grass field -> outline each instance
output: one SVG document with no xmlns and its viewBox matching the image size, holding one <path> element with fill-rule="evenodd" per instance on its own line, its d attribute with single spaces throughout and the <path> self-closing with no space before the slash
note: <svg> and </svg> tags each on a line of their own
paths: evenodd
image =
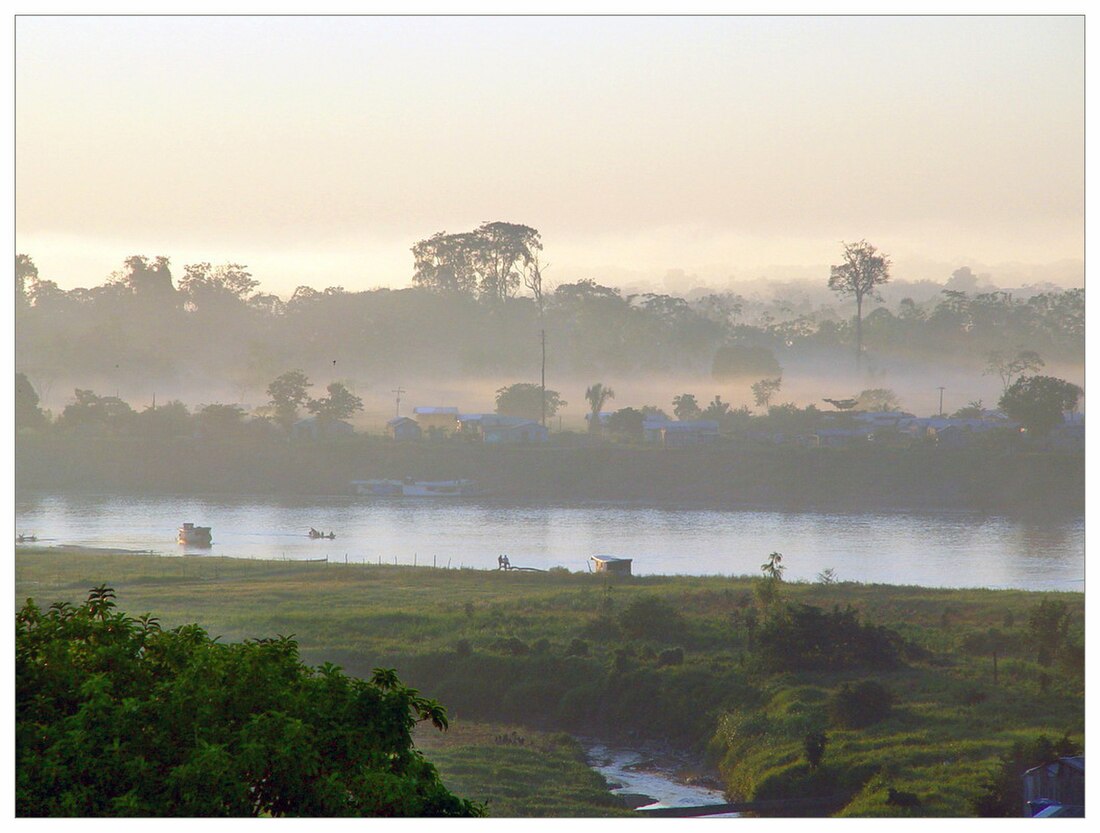
<svg viewBox="0 0 1100 833">
<path fill-rule="evenodd" d="M 1071 665 L 1038 666 L 1028 636 L 1028 616 L 1044 598 L 1062 601 L 1070 614 L 1070 640 L 1082 639 L 1083 595 L 840 584 L 782 584 L 783 600 L 827 608 L 853 606 L 865 622 L 891 627 L 919 650 L 916 658 L 889 672 L 765 672 L 755 665 L 750 621 L 759 607 L 756 578 L 647 577 L 611 581 L 594 574 L 511 573 L 388 566 L 168 557 L 102 552 L 19 549 L 16 558 L 16 602 L 81 601 L 94 585 L 114 586 L 120 608 L 134 615 L 150 612 L 166 627 L 195 622 L 226 641 L 293 633 L 307 663 L 335 662 L 351 674 L 367 675 L 374 666 L 394 667 L 405 681 L 447 705 L 455 726 L 446 738 L 422 737 L 421 744 L 455 792 L 489 802 L 494 815 L 612 815 L 622 812 L 561 731 L 644 739 L 692 750 L 722 772 L 730 798 L 780 798 L 816 792 L 845 795 L 845 815 L 967 815 L 982 780 L 1013 741 L 1069 733 L 1083 743 L 1083 677 Z M 871 677 L 890 688 L 896 701 L 887 719 L 860 730 L 827 725 L 825 706 L 842 685 Z M 821 726 L 829 736 L 822 767 L 809 770 L 802 747 L 807 731 Z M 666 623 L 656 616 L 634 622 L 627 613 L 654 598 L 676 615 Z M 885 803 L 890 788 L 919 795 L 920 807 L 899 807 Z M 518 728 L 523 744 L 500 741 L 500 724 Z M 991 631 L 997 635 L 998 661 L 994 680 Z"/>
</svg>

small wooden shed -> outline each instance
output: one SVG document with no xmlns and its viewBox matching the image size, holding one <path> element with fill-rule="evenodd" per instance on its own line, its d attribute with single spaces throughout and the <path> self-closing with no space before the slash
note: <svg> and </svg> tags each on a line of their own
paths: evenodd
<svg viewBox="0 0 1100 833">
<path fill-rule="evenodd" d="M 607 573 L 612 575 L 627 576 L 631 575 L 632 563 L 632 559 L 613 557 L 614 556 L 599 555 L 590 557 L 590 559 L 594 566 L 594 571 L 598 573 Z"/>
</svg>

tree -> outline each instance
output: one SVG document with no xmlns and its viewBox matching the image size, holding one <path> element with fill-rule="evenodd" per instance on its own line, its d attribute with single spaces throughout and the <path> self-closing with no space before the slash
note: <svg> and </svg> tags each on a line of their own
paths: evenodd
<svg viewBox="0 0 1100 833">
<path fill-rule="evenodd" d="M 543 391 L 541 385 L 530 383 L 515 383 L 496 390 L 496 414 L 540 421 L 543 413 Z M 545 412 L 547 417 L 553 417 L 559 409 L 568 404 L 560 398 L 559 392 L 549 389 L 545 390 Z"/>
<path fill-rule="evenodd" d="M 363 404 L 361 398 L 352 394 L 341 382 L 332 382 L 327 387 L 328 396 L 320 399 L 310 399 L 307 404 L 307 409 L 320 420 L 325 421 L 347 420 L 357 412 L 363 410 Z"/>
<path fill-rule="evenodd" d="M 778 392 L 781 386 L 781 377 L 766 379 L 762 379 L 751 385 L 751 390 L 753 394 L 755 403 L 759 407 L 767 408 L 773 395 Z"/>
<path fill-rule="evenodd" d="M 899 409 L 900 404 L 896 394 L 891 389 L 864 389 L 857 398 L 856 407 L 869 411 L 895 411 Z"/>
<path fill-rule="evenodd" d="M 844 244 L 843 263 L 832 266 L 828 283 L 829 288 L 841 295 L 854 297 L 856 302 L 856 343 L 857 363 L 862 359 L 862 309 L 864 298 L 878 298 L 876 287 L 889 281 L 891 262 L 887 256 L 878 252 L 877 248 L 861 239 L 858 243 Z"/>
<path fill-rule="evenodd" d="M 270 383 L 267 389 L 276 422 L 284 428 L 289 431 L 298 417 L 298 409 L 306 404 L 309 398 L 307 389 L 312 386 L 307 377 L 301 370 L 291 370 L 282 374 Z"/>
<path fill-rule="evenodd" d="M 772 552 L 765 563 L 761 565 L 761 569 L 766 579 L 777 581 L 782 581 L 785 568 L 781 565 L 782 559 L 782 555 L 777 552 Z"/>
<path fill-rule="evenodd" d="M 203 436 L 212 437 L 231 438 L 239 433 L 244 424 L 245 410 L 239 406 L 230 404 L 213 403 L 201 407 L 196 415 L 196 420 Z"/>
<path fill-rule="evenodd" d="M 995 375 L 999 377 L 1002 383 L 1002 394 L 1006 393 L 1013 383 L 1020 375 L 1039 370 L 1043 367 L 1045 363 L 1036 351 L 1020 349 L 1014 356 L 1009 356 L 999 351 L 991 352 L 988 357 L 988 363 L 983 375 Z"/>
<path fill-rule="evenodd" d="M 187 299 L 188 304 L 193 308 L 200 309 L 234 304 L 243 305 L 259 284 L 247 270 L 246 266 L 231 263 L 213 267 L 208 261 L 184 266 L 184 277 L 179 280 L 179 290 Z"/>
<path fill-rule="evenodd" d="M 692 394 L 685 393 L 675 396 L 672 402 L 674 414 L 678 420 L 691 420 L 698 419 L 702 412 L 697 402 L 696 397 Z"/>
<path fill-rule="evenodd" d="M 24 254 L 17 254 L 15 265 L 15 301 L 17 310 L 29 306 L 29 287 L 28 282 L 32 283 L 38 280 L 38 270 L 30 257 Z"/>
<path fill-rule="evenodd" d="M 954 419 L 979 419 L 983 416 L 984 410 L 982 400 L 978 399 L 970 402 L 964 407 L 959 409 L 950 416 Z"/>
<path fill-rule="evenodd" d="M 1024 376 L 1016 380 L 1005 392 L 999 402 L 999 406 L 1009 418 L 1018 421 L 1033 435 L 1043 437 L 1064 420 L 1064 413 L 1075 410 L 1081 391 L 1079 387 L 1062 379 L 1046 376 Z"/>
<path fill-rule="evenodd" d="M 117 610 L 113 589 L 100 585 L 80 607 L 60 602 L 43 611 L 29 599 L 16 616 L 16 812 L 18 816 L 147 817 L 209 816 L 482 816 L 483 809 L 450 793 L 413 743 L 412 728 L 422 721 L 446 730 L 446 709 L 401 684 L 393 670 L 377 668 L 370 681 L 349 677 L 331 663 L 313 669 L 300 662 L 297 642 L 285 636 L 224 645 L 193 624 L 165 631 L 151 615 L 134 618 Z"/>
<path fill-rule="evenodd" d="M 126 431 L 135 415 L 129 404 L 116 397 L 100 397 L 90 390 L 75 389 L 74 401 L 65 407 L 57 423 L 62 429 L 84 431 L 90 433 L 102 433 L 107 432 L 120 433 Z"/>
<path fill-rule="evenodd" d="M 645 418 L 643 412 L 630 406 L 613 412 L 609 418 L 607 427 L 610 433 L 636 439 L 641 439 L 643 435 Z"/>
<path fill-rule="evenodd" d="M 482 298 L 497 301 L 508 300 L 520 283 L 519 267 L 529 265 L 537 252 L 543 248 L 538 231 L 528 226 L 498 221 L 483 223 L 475 233 L 480 243 L 477 252 L 477 262 L 480 274 L 480 293 Z"/>
<path fill-rule="evenodd" d="M 609 387 L 604 386 L 603 383 L 596 383 L 586 389 L 585 396 L 590 408 L 588 431 L 592 433 L 598 433 L 600 429 L 600 423 L 599 416 L 607 400 L 614 397 L 614 391 Z"/>
<path fill-rule="evenodd" d="M 716 395 L 713 399 L 701 413 L 701 417 L 704 419 L 722 422 L 730 416 L 731 410 L 731 406 L 727 403 L 722 401 L 720 395 Z"/>
<path fill-rule="evenodd" d="M 21 429 L 38 429 L 44 427 L 47 423 L 46 416 L 39 406 L 39 397 L 33 386 L 23 373 L 17 373 L 15 379 L 15 427 L 17 431 Z"/>
</svg>

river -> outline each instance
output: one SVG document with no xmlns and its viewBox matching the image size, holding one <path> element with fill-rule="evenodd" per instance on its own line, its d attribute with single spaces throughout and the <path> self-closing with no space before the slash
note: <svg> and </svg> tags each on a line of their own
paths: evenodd
<svg viewBox="0 0 1100 833">
<path fill-rule="evenodd" d="M 401 499 L 225 497 L 20 494 L 15 505 L 16 532 L 37 537 L 40 545 L 72 545 L 140 550 L 167 555 L 211 555 L 243 558 L 395 563 L 492 569 L 499 554 L 507 554 L 512 565 L 545 569 L 557 566 L 586 571 L 590 555 L 605 554 L 633 559 L 634 574 L 757 575 L 770 552 L 782 552 L 787 580 L 810 580 L 830 568 L 838 580 L 940 587 L 973 587 L 1084 590 L 1084 517 L 1027 519 L 962 512 L 840 512 L 694 509 L 612 505 L 553 505 L 445 498 Z M 190 550 L 176 543 L 176 529 L 186 521 L 213 528 L 213 547 Z M 334 540 L 310 540 L 309 527 L 336 534 Z"/>
</svg>

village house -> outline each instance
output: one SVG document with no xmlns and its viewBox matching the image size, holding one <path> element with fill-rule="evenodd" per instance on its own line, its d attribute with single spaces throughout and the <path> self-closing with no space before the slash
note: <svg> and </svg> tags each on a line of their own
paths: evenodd
<svg viewBox="0 0 1100 833">
<path fill-rule="evenodd" d="M 414 420 L 408 417 L 397 417 L 387 422 L 387 434 L 392 438 L 399 441 L 404 441 L 419 440 L 422 436 L 422 431 L 420 425 Z"/>
<path fill-rule="evenodd" d="M 1042 801 L 1083 808 L 1085 803 L 1085 771 L 1084 756 L 1063 757 L 1027 770 L 1022 777 L 1024 798 L 1023 816 L 1033 816 L 1038 804 Z"/>
<path fill-rule="evenodd" d="M 542 443 L 549 442 L 549 430 L 536 421 L 520 417 L 507 416 L 496 414 L 463 414 L 458 417 L 458 432 L 464 436 L 478 439 L 487 444 L 509 444 Z"/>
<path fill-rule="evenodd" d="M 458 422 L 459 412 L 457 407 L 437 407 L 421 406 L 414 408 L 414 417 L 422 432 L 442 432 L 449 435 L 455 432 L 458 428 Z"/>
</svg>

